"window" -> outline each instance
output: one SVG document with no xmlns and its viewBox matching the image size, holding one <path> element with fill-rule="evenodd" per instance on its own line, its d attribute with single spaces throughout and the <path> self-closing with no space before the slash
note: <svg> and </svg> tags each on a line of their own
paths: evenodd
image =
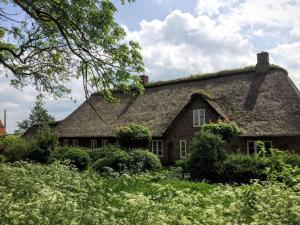
<svg viewBox="0 0 300 225">
<path fill-rule="evenodd" d="M 180 140 L 180 158 L 185 158 L 187 153 L 186 150 L 186 140 Z"/>
<path fill-rule="evenodd" d="M 161 157 L 163 156 L 163 141 L 161 140 L 152 140 L 152 152 L 157 155 Z"/>
<path fill-rule="evenodd" d="M 97 148 L 97 140 L 91 140 L 91 149 L 93 149 Z"/>
<path fill-rule="evenodd" d="M 256 149 L 255 146 L 256 148 L 255 143 L 254 141 L 248 141 L 247 144 L 247 153 L 248 155 L 252 155 L 255 154 Z"/>
<path fill-rule="evenodd" d="M 193 110 L 193 126 L 196 127 L 201 127 L 204 123 L 205 125 L 205 109 L 195 109 L 197 110 Z"/>
<path fill-rule="evenodd" d="M 247 141 L 247 154 L 250 155 L 256 154 L 258 153 L 257 142 L 255 141 Z M 272 141 L 262 141 L 264 142 L 264 146 L 267 153 L 269 153 L 267 152 L 271 149 L 269 148 L 272 148 Z"/>
<path fill-rule="evenodd" d="M 74 147 L 78 147 L 78 140 L 77 139 L 73 139 L 72 142 L 72 146 Z"/>
<path fill-rule="evenodd" d="M 108 140 L 107 139 L 103 139 L 102 142 L 101 148 L 102 147 L 103 148 L 107 146 L 108 144 Z"/>
<path fill-rule="evenodd" d="M 63 142 L 63 146 L 68 146 L 69 144 L 69 140 L 68 139 L 64 139 Z"/>
</svg>

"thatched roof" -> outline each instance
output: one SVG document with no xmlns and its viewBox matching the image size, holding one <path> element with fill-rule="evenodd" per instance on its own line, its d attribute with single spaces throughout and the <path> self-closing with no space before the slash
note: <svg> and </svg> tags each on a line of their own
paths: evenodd
<svg viewBox="0 0 300 225">
<path fill-rule="evenodd" d="M 51 128 L 56 128 L 56 126 L 61 122 L 59 121 L 53 121 L 55 122 L 51 122 L 47 124 L 40 124 L 42 123 L 36 124 L 30 127 L 26 130 L 22 136 L 28 138 L 29 138 L 36 134 L 39 128 L 45 125 L 49 126 Z"/>
<path fill-rule="evenodd" d="M 134 122 L 144 125 L 150 128 L 153 136 L 163 136 L 166 131 L 170 126 L 172 122 L 190 100 L 191 96 L 196 94 L 202 93 L 199 97 L 205 99 L 216 111 L 222 117 L 234 121 L 241 127 L 243 136 L 300 136 L 300 95 L 299 91 L 289 78 L 286 71 L 280 67 L 276 66 L 271 66 L 266 74 L 256 74 L 255 67 L 249 67 L 242 69 L 226 71 L 203 75 L 194 75 L 189 77 L 176 80 L 151 83 L 145 86 L 145 92 L 139 96 L 133 96 L 129 94 L 116 91 L 115 96 L 120 99 L 118 103 L 109 103 L 97 94 L 92 95 L 90 99 L 95 105 L 97 109 L 97 114 L 86 101 L 69 116 L 56 126 L 61 137 L 111 137 L 115 136 L 116 128 Z"/>
</svg>

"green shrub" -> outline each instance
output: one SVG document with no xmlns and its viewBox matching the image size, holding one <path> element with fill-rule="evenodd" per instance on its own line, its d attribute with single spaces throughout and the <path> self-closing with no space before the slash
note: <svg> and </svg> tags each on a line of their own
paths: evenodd
<svg viewBox="0 0 300 225">
<path fill-rule="evenodd" d="M 213 181 L 217 178 L 220 171 L 222 162 L 226 159 L 226 154 L 224 144 L 224 142 L 221 137 L 212 133 L 208 132 L 200 132 L 195 135 L 192 141 L 190 149 L 191 154 L 189 156 L 186 163 L 187 167 L 187 171 L 189 172 L 192 179 L 205 179 Z"/>
<path fill-rule="evenodd" d="M 183 159 L 178 160 L 175 162 L 175 166 L 178 167 L 182 168 L 184 172 L 185 171 L 186 171 L 188 164 L 189 158 L 185 158 Z"/>
<path fill-rule="evenodd" d="M 0 163 L 4 163 L 6 161 L 6 157 L 4 155 L 0 154 Z"/>
<path fill-rule="evenodd" d="M 294 161 L 293 160 L 290 164 L 286 162 L 289 157 L 289 153 L 275 149 L 271 149 L 271 155 L 270 159 L 271 163 L 269 167 L 266 170 L 267 177 L 269 182 L 281 182 L 290 187 L 299 186 L 300 182 L 300 167 L 297 166 L 299 165 L 293 165 L 291 164 L 296 162 Z"/>
<path fill-rule="evenodd" d="M 298 166 L 299 168 L 300 166 L 300 154 L 292 153 L 287 152 L 287 153 L 283 155 L 283 158 L 286 164 L 288 164 L 294 167 Z"/>
<path fill-rule="evenodd" d="M 220 121 L 216 123 L 210 123 L 203 125 L 202 130 L 205 132 L 210 132 L 214 134 L 219 135 L 227 142 L 231 142 L 239 133 L 240 132 L 238 127 L 236 123 L 232 122 Z"/>
<path fill-rule="evenodd" d="M 152 153 L 147 150 L 135 149 L 128 153 L 124 151 L 120 150 L 115 151 L 108 154 L 103 158 L 101 158 L 94 163 L 93 166 L 94 169 L 99 172 L 104 172 L 107 168 L 111 168 L 117 172 L 125 172 L 136 173 L 140 172 L 157 170 L 161 168 L 161 163 L 158 157 Z"/>
<path fill-rule="evenodd" d="M 125 149 L 129 149 L 129 150 L 137 148 L 148 149 L 150 145 L 152 139 L 150 130 L 148 128 L 141 125 L 135 124 L 130 124 L 130 125 L 122 127 L 120 127 L 117 131 L 116 137 L 119 144 L 121 148 Z"/>
<path fill-rule="evenodd" d="M 5 148 L 4 141 L 6 137 L 7 136 L 0 136 L 0 154 L 4 152 Z"/>
<path fill-rule="evenodd" d="M 35 142 L 31 140 L 27 140 L 20 137 L 18 136 L 10 135 L 3 138 L 0 140 L 0 144 L 3 152 L 1 153 L 5 156 L 6 160 L 6 161 L 13 162 L 26 159 L 34 147 L 35 149 Z"/>
<path fill-rule="evenodd" d="M 130 152 L 129 153 L 130 160 L 130 164 L 128 167 L 131 172 L 137 172 L 152 171 L 156 170 L 161 169 L 162 165 L 160 160 L 156 155 L 149 151 L 144 149 L 136 149 Z"/>
<path fill-rule="evenodd" d="M 233 154 L 228 157 L 223 163 L 221 172 L 219 175 L 219 181 L 226 183 L 250 183 L 250 181 L 254 179 L 265 180 L 267 179 L 266 172 L 266 168 L 272 164 L 270 158 L 264 157 L 257 157 L 240 154 Z"/>
<path fill-rule="evenodd" d="M 96 162 L 96 161 L 105 157 L 111 153 L 111 152 L 115 152 L 115 151 L 119 150 L 119 148 L 113 145 L 109 145 L 103 148 L 99 148 L 90 150 L 87 150 L 87 151 L 90 156 L 92 162 Z"/>
<path fill-rule="evenodd" d="M 45 126 L 38 129 L 37 133 L 33 138 L 33 139 L 35 143 L 31 152 L 29 153 L 28 158 L 33 161 L 43 163 L 48 163 L 49 160 L 51 156 L 52 152 L 58 144 L 58 134 L 51 129 L 50 127 L 46 126 Z"/>
<path fill-rule="evenodd" d="M 218 180 L 225 183 L 250 183 L 250 181 L 255 179 L 264 180 L 268 180 L 268 173 L 272 172 L 274 174 L 282 174 L 282 171 L 287 167 L 291 168 L 292 171 L 297 165 L 299 168 L 300 162 L 300 155 L 286 152 L 282 152 L 274 149 L 273 148 L 268 156 L 262 157 L 260 155 L 252 156 L 241 154 L 233 154 L 229 156 L 223 163 L 221 172 Z M 283 181 L 278 175 L 276 179 L 279 181 Z"/>
<path fill-rule="evenodd" d="M 81 171 L 87 168 L 91 160 L 89 155 L 87 151 L 86 150 L 82 148 L 66 147 L 59 147 L 55 149 L 52 159 L 63 161 L 69 160 L 72 165 L 73 165 Z"/>
<path fill-rule="evenodd" d="M 117 150 L 108 154 L 106 157 L 99 159 L 93 164 L 93 169 L 97 171 L 98 172 L 104 172 L 107 167 L 111 168 L 115 171 L 119 172 L 126 171 L 129 161 L 130 161 L 129 156 L 127 152 L 121 150 Z"/>
</svg>

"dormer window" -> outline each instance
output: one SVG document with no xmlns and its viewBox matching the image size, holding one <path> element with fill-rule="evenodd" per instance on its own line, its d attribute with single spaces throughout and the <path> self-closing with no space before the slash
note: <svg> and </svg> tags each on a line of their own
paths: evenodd
<svg viewBox="0 0 300 225">
<path fill-rule="evenodd" d="M 193 110 L 193 126 L 196 127 L 200 127 L 205 124 L 205 109 L 195 109 L 197 110 Z"/>
</svg>

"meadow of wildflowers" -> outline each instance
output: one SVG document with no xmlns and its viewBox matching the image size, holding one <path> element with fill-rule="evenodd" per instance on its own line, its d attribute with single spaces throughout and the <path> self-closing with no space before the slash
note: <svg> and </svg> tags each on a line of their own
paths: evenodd
<svg viewBox="0 0 300 225">
<path fill-rule="evenodd" d="M 250 185 L 235 186 L 225 185 L 212 185 L 205 183 L 184 181 L 169 177 L 156 174 L 124 175 L 113 174 L 109 176 L 101 176 L 92 171 L 77 172 L 67 166 L 56 163 L 49 165 L 44 165 L 24 163 L 11 164 L 1 163 L 0 168 L 0 225 L 27 224 L 64 224 L 68 225 L 83 224 L 144 224 L 194 224 L 254 224 L 270 225 L 277 224 L 300 224 L 300 184 L 288 187 L 281 183 L 274 182 L 261 184 L 257 182 Z"/>
</svg>

